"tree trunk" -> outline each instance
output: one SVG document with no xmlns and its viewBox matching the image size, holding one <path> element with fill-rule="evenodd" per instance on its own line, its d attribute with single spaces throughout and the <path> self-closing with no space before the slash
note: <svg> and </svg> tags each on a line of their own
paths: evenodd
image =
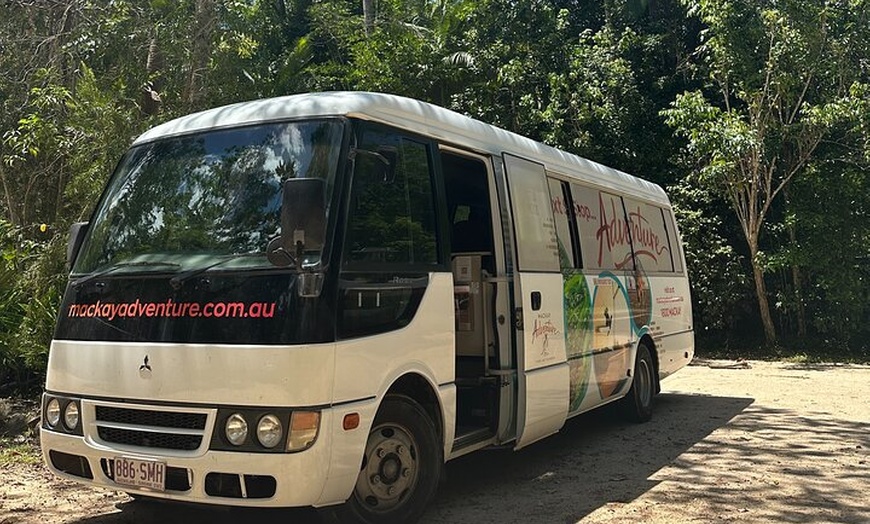
<svg viewBox="0 0 870 524">
<path fill-rule="evenodd" d="M 2 170 L 0 170 L 0 182 L 2 182 L 4 197 L 6 201 L 6 219 L 11 225 L 15 226 L 19 225 L 14 203 L 15 200 L 7 182 L 7 174 Z"/>
<path fill-rule="evenodd" d="M 775 328 L 770 311 L 763 271 L 757 260 L 758 248 L 750 242 L 750 260 L 752 268 L 760 314 L 764 331 L 765 341 L 770 345 L 775 344 L 777 339 Z"/>
<path fill-rule="evenodd" d="M 364 21 L 365 29 L 365 34 L 370 35 L 374 27 L 375 17 L 374 0 L 363 0 L 362 4 L 363 8 Z"/>
<path fill-rule="evenodd" d="M 800 268 L 797 264 L 793 263 L 791 267 L 792 278 L 796 303 L 797 326 L 798 336 L 804 338 L 807 333 L 805 307 L 803 301 L 801 281 L 802 280 Z"/>
<path fill-rule="evenodd" d="M 187 80 L 185 88 L 184 98 L 191 108 L 195 108 L 204 96 L 205 77 L 211 52 L 212 36 L 216 21 L 215 6 L 215 0 L 196 0 L 191 53 Z"/>
<path fill-rule="evenodd" d="M 152 116 L 158 114 L 161 108 L 162 102 L 160 94 L 163 82 L 162 75 L 157 74 L 162 70 L 162 62 L 157 34 L 155 30 L 150 39 L 146 61 L 146 71 L 148 75 L 148 79 L 142 87 L 141 100 L 141 107 L 143 112 L 147 115 Z"/>
<path fill-rule="evenodd" d="M 793 291 L 793 296 L 795 303 L 795 312 L 797 323 L 797 331 L 799 337 L 805 337 L 807 331 L 805 309 L 803 301 L 801 270 L 795 257 L 798 249 L 796 234 L 796 229 L 794 221 L 787 221 L 786 226 L 789 238 L 789 250 L 791 254 L 790 266 Z M 783 196 L 785 203 L 786 209 L 790 209 L 791 205 L 790 196 L 790 185 L 786 185 L 783 189 Z"/>
</svg>

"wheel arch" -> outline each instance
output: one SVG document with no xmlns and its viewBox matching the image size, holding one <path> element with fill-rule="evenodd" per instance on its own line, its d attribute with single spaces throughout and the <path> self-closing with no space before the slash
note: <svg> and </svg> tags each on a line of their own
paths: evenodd
<svg viewBox="0 0 870 524">
<path fill-rule="evenodd" d="M 443 443 L 444 437 L 444 425 L 441 402 L 434 386 L 421 374 L 414 372 L 408 372 L 396 379 L 387 390 L 384 398 L 391 395 L 399 395 L 408 397 L 418 403 L 424 410 L 430 418 L 436 429 L 439 438 Z"/>
</svg>

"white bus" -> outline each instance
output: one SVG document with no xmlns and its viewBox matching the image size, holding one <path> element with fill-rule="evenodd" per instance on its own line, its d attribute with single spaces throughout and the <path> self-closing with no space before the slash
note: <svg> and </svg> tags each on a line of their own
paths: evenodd
<svg viewBox="0 0 870 524">
<path fill-rule="evenodd" d="M 614 401 L 634 421 L 649 420 L 660 380 L 689 363 L 695 353 L 689 289 L 680 237 L 668 198 L 659 186 L 436 106 L 402 97 L 370 93 L 317 93 L 241 103 L 180 118 L 151 129 L 137 139 L 120 162 L 89 222 L 72 226 L 68 256 L 72 267 L 49 356 L 40 437 L 46 465 L 60 477 L 152 498 L 235 506 L 314 506 L 350 522 L 410 522 L 419 517 L 434 494 L 445 461 L 493 445 L 522 448 L 560 430 L 568 418 Z"/>
</svg>

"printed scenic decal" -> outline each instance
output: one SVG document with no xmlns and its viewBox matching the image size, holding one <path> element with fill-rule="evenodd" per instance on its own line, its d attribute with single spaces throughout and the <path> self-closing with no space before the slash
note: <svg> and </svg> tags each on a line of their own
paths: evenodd
<svg viewBox="0 0 870 524">
<path fill-rule="evenodd" d="M 627 277 L 629 302 L 635 330 L 639 330 L 650 323 L 652 310 L 652 299 L 649 280 L 642 268 L 642 264 L 638 264 L 636 270 Z"/>
<path fill-rule="evenodd" d="M 603 399 L 614 395 L 624 384 L 627 379 L 625 371 L 629 366 L 632 327 L 630 323 L 629 305 L 618 278 L 614 275 L 604 272 L 601 277 L 594 279 L 595 289 L 593 300 L 593 346 L 596 350 L 593 357 L 593 363 L 599 391 Z"/>
<path fill-rule="evenodd" d="M 598 229 L 595 234 L 598 244 L 597 267 L 605 267 L 606 257 L 612 258 L 615 269 L 621 269 L 632 263 L 632 256 L 630 248 L 630 226 L 626 222 L 620 199 L 601 192 L 599 196 L 599 214 L 600 220 Z"/>
<path fill-rule="evenodd" d="M 564 283 L 563 287 L 565 326 L 566 353 L 569 365 L 570 384 L 569 401 L 569 411 L 575 411 L 579 409 L 588 389 L 591 366 L 590 352 L 591 329 L 591 297 L 585 277 L 581 270 L 572 269 L 570 259 L 561 238 L 557 238 Z"/>
<path fill-rule="evenodd" d="M 673 234 L 668 233 L 664 209 L 656 205 L 577 184 L 570 184 L 550 178 L 550 195 L 558 242 L 564 289 L 565 323 L 565 338 L 570 380 L 569 412 L 576 413 L 625 391 L 632 379 L 627 372 L 632 366 L 633 347 L 638 338 L 648 333 L 657 342 L 663 330 L 662 322 L 682 315 L 684 298 L 672 287 L 658 290 L 654 297 L 649 275 L 675 271 L 675 262 L 671 247 Z M 579 247 L 573 257 L 571 237 L 579 234 Z"/>
<path fill-rule="evenodd" d="M 577 412 L 624 391 L 631 379 L 626 372 L 631 366 L 633 343 L 646 332 L 654 337 L 661 332 L 660 322 L 653 320 L 653 305 L 658 320 L 681 315 L 682 305 L 673 288 L 668 288 L 666 295 L 653 297 L 649 273 L 673 272 L 674 266 L 663 209 L 655 205 L 576 184 L 567 185 L 559 180 L 550 179 L 552 209 L 556 227 L 564 288 L 565 328 L 566 349 L 570 373 L 570 412 Z M 575 262 L 570 252 L 572 220 L 580 240 L 579 260 Z M 570 189 L 570 201 L 565 195 Z"/>
<path fill-rule="evenodd" d="M 651 206 L 638 204 L 628 211 L 633 246 L 636 259 L 645 259 L 657 265 L 664 259 L 670 259 L 671 255 L 665 234 L 663 218 L 660 209 Z M 646 216 L 642 211 L 642 207 L 648 210 Z"/>
<path fill-rule="evenodd" d="M 580 406 L 587 392 L 591 367 L 590 350 L 592 309 L 590 293 L 584 276 L 580 270 L 564 270 L 564 291 L 566 338 L 566 351 L 569 364 L 570 382 L 569 411 L 576 411 Z"/>
</svg>

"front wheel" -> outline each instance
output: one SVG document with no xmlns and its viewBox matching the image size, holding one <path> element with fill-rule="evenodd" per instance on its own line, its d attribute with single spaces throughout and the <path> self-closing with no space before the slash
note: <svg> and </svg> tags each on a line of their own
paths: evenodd
<svg viewBox="0 0 870 524">
<path fill-rule="evenodd" d="M 655 367 L 648 349 L 644 343 L 640 343 L 637 350 L 634 372 L 631 388 L 626 396 L 621 401 L 621 407 L 626 418 L 634 422 L 645 422 L 651 420 L 655 390 Z"/>
<path fill-rule="evenodd" d="M 373 524 L 411 523 L 419 519 L 428 503 L 436 492 L 443 463 L 443 449 L 434 425 L 430 418 L 419 404 L 410 398 L 402 396 L 392 396 L 385 399 L 369 434 L 359 476 L 353 493 L 343 506 L 336 509 L 336 515 L 340 521 Z"/>
</svg>

